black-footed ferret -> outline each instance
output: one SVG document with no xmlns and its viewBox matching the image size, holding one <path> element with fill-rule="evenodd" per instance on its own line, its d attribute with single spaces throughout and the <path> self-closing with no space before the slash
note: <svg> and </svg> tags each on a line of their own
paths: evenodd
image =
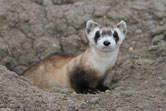
<svg viewBox="0 0 166 111">
<path fill-rule="evenodd" d="M 120 46 L 125 38 L 126 32 L 127 32 L 126 27 L 126 23 L 123 21 L 115 25 L 113 25 L 109 23 L 97 23 L 92 20 L 89 20 L 86 25 L 86 29 L 85 31 L 87 35 L 87 37 L 89 41 L 89 46 L 86 51 L 75 57 L 71 56 L 55 55 L 47 58 L 34 65 L 23 73 L 23 76 L 27 77 L 34 85 L 40 88 L 47 88 L 55 86 L 57 87 L 64 88 L 73 88 L 76 92 L 81 93 L 93 93 L 97 91 L 104 91 L 109 88 L 105 86 L 104 87 L 103 83 L 107 75 L 110 70 L 114 65 L 117 59 L 118 54 Z"/>
</svg>

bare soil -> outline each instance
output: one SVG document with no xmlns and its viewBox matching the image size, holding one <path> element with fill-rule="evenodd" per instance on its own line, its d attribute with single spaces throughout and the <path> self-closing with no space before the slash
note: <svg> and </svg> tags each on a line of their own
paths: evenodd
<svg viewBox="0 0 166 111">
<path fill-rule="evenodd" d="M 166 0 L 108 0 L 92 0 L 88 1 L 84 0 L 73 0 L 69 1 L 65 0 L 0 0 L 0 80 L 0 111 L 54 111 L 58 110 L 67 111 L 93 111 L 166 111 Z M 77 54 L 85 50 L 88 44 L 84 31 L 85 24 L 88 19 L 92 19 L 96 21 L 103 21 L 118 22 L 121 20 L 126 20 L 128 27 L 128 31 L 126 39 L 121 47 L 118 60 L 114 68 L 111 73 L 115 74 L 112 82 L 109 81 L 113 78 L 109 77 L 106 83 L 111 89 L 97 94 L 78 94 L 70 89 L 63 89 L 53 88 L 45 90 L 39 89 L 32 85 L 24 78 L 19 74 L 31 65 L 36 62 L 55 52 L 62 52 Z"/>
</svg>

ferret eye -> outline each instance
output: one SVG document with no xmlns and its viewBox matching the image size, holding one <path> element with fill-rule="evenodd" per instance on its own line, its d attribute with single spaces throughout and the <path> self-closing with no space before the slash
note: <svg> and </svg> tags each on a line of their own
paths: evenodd
<svg viewBox="0 0 166 111">
<path fill-rule="evenodd" d="M 119 40 L 119 37 L 117 32 L 116 31 L 113 33 L 113 37 L 114 37 L 116 42 L 120 41 Z"/>
<path fill-rule="evenodd" d="M 96 44 L 100 36 L 100 32 L 98 30 L 95 34 L 94 40 Z"/>
<path fill-rule="evenodd" d="M 100 32 L 98 30 L 95 35 L 98 39 L 100 36 Z"/>
</svg>

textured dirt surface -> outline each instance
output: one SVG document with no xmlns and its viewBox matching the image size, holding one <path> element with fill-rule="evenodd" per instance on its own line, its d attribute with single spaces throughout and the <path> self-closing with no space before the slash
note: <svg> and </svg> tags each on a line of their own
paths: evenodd
<svg viewBox="0 0 166 111">
<path fill-rule="evenodd" d="M 75 110 L 96 111 L 164 111 L 166 110 L 166 0 L 122 0 L 69 0 L 0 0 L 0 79 L 0 111 L 44 111 L 67 110 L 71 111 Z M 91 94 L 84 95 L 80 94 L 76 94 L 73 90 L 52 88 L 47 90 L 42 90 L 35 87 L 28 83 L 27 80 L 19 75 L 21 72 L 34 63 L 55 52 L 65 52 L 75 54 L 80 53 L 86 49 L 87 45 L 87 40 L 84 32 L 85 22 L 90 19 L 97 21 L 103 21 L 118 22 L 123 19 L 127 22 L 128 28 L 128 34 L 120 50 L 119 57 L 116 65 L 112 72 L 115 75 L 111 84 L 109 81 L 112 77 L 108 77 L 107 84 L 111 87 L 110 91 L 103 92 L 95 95 Z"/>
</svg>

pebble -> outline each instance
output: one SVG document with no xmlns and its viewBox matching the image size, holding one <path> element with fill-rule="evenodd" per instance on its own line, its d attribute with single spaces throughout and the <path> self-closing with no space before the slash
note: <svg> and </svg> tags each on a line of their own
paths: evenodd
<svg viewBox="0 0 166 111">
<path fill-rule="evenodd" d="M 138 59 L 140 60 L 136 60 L 137 64 L 141 64 L 139 65 L 144 64 L 153 64 L 154 62 L 154 60 L 148 59 Z"/>
<path fill-rule="evenodd" d="M 153 46 L 149 46 L 149 51 L 157 51 L 158 47 L 158 46 L 151 45 Z"/>
<path fill-rule="evenodd" d="M 136 29 L 136 33 L 142 33 L 142 30 L 138 29 L 137 31 Z"/>
<path fill-rule="evenodd" d="M 70 99 L 66 100 L 71 104 L 74 104 L 74 101 Z"/>
<path fill-rule="evenodd" d="M 166 30 L 163 34 L 166 38 Z"/>
<path fill-rule="evenodd" d="M 67 89 L 61 89 L 61 93 L 66 93 L 70 91 Z"/>
<path fill-rule="evenodd" d="M 164 39 L 164 35 L 160 35 L 162 34 L 156 36 L 152 39 L 152 43 L 155 44 L 159 43 L 160 41 Z"/>
<path fill-rule="evenodd" d="M 154 98 L 155 98 L 155 95 L 149 95 L 149 97 Z"/>
<path fill-rule="evenodd" d="M 88 101 L 93 104 L 94 104 L 98 102 L 99 101 L 99 97 L 95 97 L 90 100 Z"/>
<path fill-rule="evenodd" d="M 166 51 L 164 51 L 160 54 L 164 57 L 166 56 Z"/>
<path fill-rule="evenodd" d="M 123 91 L 125 92 L 121 92 L 121 96 L 124 96 L 129 97 L 133 95 L 133 91 Z"/>
<path fill-rule="evenodd" d="M 133 47 L 129 47 L 128 51 L 129 49 L 129 52 L 131 52 L 133 51 Z"/>
<path fill-rule="evenodd" d="M 134 45 L 138 42 L 135 41 L 132 41 L 131 44 Z"/>
<path fill-rule="evenodd" d="M 81 102 L 78 102 L 74 105 L 78 108 L 82 108 L 87 104 L 83 101 L 79 101 Z"/>
<path fill-rule="evenodd" d="M 109 90 L 104 91 L 107 93 L 108 93 L 112 92 Z"/>
<path fill-rule="evenodd" d="M 77 95 L 77 93 L 75 92 L 73 92 L 72 95 Z"/>
<path fill-rule="evenodd" d="M 159 24 L 162 25 L 165 23 L 162 21 L 160 21 Z"/>
<path fill-rule="evenodd" d="M 148 33 L 153 37 L 162 33 L 166 31 L 166 24 L 165 26 L 161 26 L 153 29 Z"/>
</svg>

